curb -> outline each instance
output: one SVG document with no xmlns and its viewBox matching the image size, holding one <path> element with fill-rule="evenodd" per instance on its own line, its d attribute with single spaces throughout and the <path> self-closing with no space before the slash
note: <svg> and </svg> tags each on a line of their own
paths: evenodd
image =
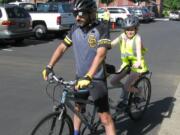
<svg viewBox="0 0 180 135">
<path fill-rule="evenodd" d="M 153 20 L 158 21 L 169 21 L 169 18 L 156 18 Z"/>
<path fill-rule="evenodd" d="M 179 127 L 180 123 L 180 81 L 177 88 L 177 89 L 175 93 L 174 97 L 176 100 L 176 101 L 172 103 L 170 107 L 174 108 L 173 109 L 173 111 L 170 117 L 166 118 L 165 117 L 161 125 L 158 135 L 180 135 L 180 131 Z"/>
</svg>

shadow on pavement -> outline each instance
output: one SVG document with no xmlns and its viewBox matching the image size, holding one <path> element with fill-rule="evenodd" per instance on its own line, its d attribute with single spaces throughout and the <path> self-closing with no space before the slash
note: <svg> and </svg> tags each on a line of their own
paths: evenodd
<svg viewBox="0 0 180 135">
<path fill-rule="evenodd" d="M 163 99 L 155 102 L 152 102 L 149 106 L 147 111 L 144 116 L 141 120 L 136 122 L 131 120 L 129 117 L 120 118 L 120 121 L 117 121 L 116 126 L 117 134 L 120 135 L 143 135 L 149 132 L 158 125 L 162 123 L 163 118 L 172 116 L 171 115 L 171 114 L 173 107 L 171 107 L 173 103 L 176 99 L 173 97 L 167 97 Z"/>
</svg>

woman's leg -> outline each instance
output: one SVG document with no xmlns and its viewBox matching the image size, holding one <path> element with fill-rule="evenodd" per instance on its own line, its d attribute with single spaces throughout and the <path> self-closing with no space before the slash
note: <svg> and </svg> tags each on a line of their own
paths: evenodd
<svg viewBox="0 0 180 135">
<path fill-rule="evenodd" d="M 118 74 L 116 74 L 111 78 L 110 83 L 113 87 L 114 86 L 118 87 L 119 82 L 120 84 L 120 80 L 122 80 L 128 73 L 128 71 L 124 69 Z M 123 85 L 122 91 L 120 95 L 120 99 L 121 99 L 123 100 L 119 102 L 122 102 L 126 103 L 127 102 L 128 94 L 127 89 L 126 91 Z"/>
<path fill-rule="evenodd" d="M 125 89 L 126 90 L 130 92 L 139 92 L 139 89 L 138 89 L 133 86 L 134 84 L 137 80 L 137 78 L 138 80 L 141 74 L 142 73 L 140 73 L 131 72 L 128 77 L 125 83 L 125 87 L 124 85 Z"/>
<path fill-rule="evenodd" d="M 120 80 L 124 78 L 127 74 L 127 71 L 125 70 L 123 70 L 118 74 L 113 75 L 113 76 L 110 81 L 110 84 L 113 86 L 117 86 L 119 84 Z"/>
</svg>

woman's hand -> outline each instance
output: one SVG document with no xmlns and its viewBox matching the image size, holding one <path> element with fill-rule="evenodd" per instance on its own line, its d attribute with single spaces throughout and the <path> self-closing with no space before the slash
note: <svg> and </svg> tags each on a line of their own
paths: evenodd
<svg viewBox="0 0 180 135">
<path fill-rule="evenodd" d="M 135 68 L 141 68 L 141 61 L 138 61 L 134 63 L 133 66 Z"/>
</svg>

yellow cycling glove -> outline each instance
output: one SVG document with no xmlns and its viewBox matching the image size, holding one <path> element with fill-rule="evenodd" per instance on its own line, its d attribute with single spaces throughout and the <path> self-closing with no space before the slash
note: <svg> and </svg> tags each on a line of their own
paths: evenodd
<svg viewBox="0 0 180 135">
<path fill-rule="evenodd" d="M 91 83 L 92 79 L 92 77 L 91 76 L 87 74 L 88 75 L 86 75 L 82 78 L 79 79 L 76 84 L 75 88 L 77 89 L 81 89 L 85 88 Z"/>
<path fill-rule="evenodd" d="M 42 72 L 43 78 L 44 80 L 48 80 L 49 79 L 49 75 L 52 74 L 53 76 L 54 73 L 53 68 L 52 68 L 48 66 L 46 66 L 46 67 Z"/>
</svg>

